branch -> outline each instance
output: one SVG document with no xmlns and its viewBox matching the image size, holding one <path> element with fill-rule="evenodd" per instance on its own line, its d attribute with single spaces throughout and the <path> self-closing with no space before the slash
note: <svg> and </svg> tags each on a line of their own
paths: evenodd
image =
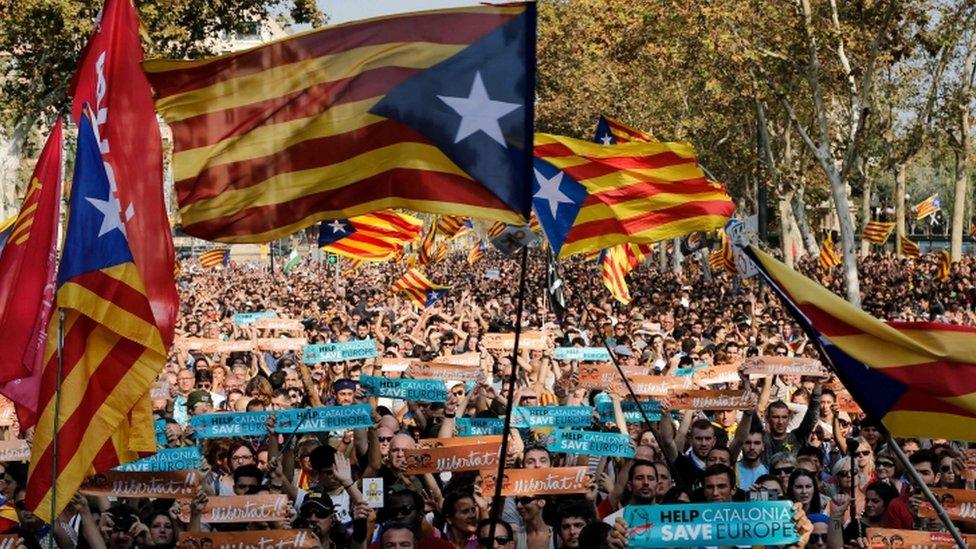
<svg viewBox="0 0 976 549">
<path fill-rule="evenodd" d="M 820 65 L 812 23 L 812 18 L 809 0 L 799 0 L 802 10 L 805 34 L 807 35 L 810 58 L 810 68 L 808 78 L 812 89 L 815 109 L 819 128 L 822 147 L 829 152 L 829 132 L 826 117 L 826 110 L 819 82 Z"/>
<path fill-rule="evenodd" d="M 827 173 L 835 169 L 831 162 L 829 155 L 824 154 L 823 150 L 818 147 L 812 140 L 808 133 L 798 119 L 794 110 L 788 99 L 784 96 L 780 96 L 780 100 L 786 110 L 791 122 L 796 126 L 797 130 L 804 142 Z"/>
</svg>

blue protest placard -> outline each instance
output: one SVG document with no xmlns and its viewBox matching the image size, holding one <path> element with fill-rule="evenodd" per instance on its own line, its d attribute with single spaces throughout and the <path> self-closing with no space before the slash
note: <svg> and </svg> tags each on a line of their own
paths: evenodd
<svg viewBox="0 0 976 549">
<path fill-rule="evenodd" d="M 605 347 L 557 347 L 554 350 L 553 358 L 557 360 L 601 361 L 609 361 L 610 357 L 609 353 Z"/>
<path fill-rule="evenodd" d="M 743 502 L 661 505 L 633 505 L 625 508 L 624 517 L 627 524 L 629 548 L 687 547 L 705 546 L 775 546 L 791 544 L 799 540 L 792 518 L 794 513 L 790 501 L 757 502 Z"/>
<path fill-rule="evenodd" d="M 265 318 L 276 318 L 277 316 L 276 312 L 272 311 L 260 311 L 262 312 L 242 313 L 236 313 L 231 316 L 234 323 L 239 326 L 245 326 L 253 324 L 257 320 Z"/>
<path fill-rule="evenodd" d="M 272 412 L 218 413 L 195 416 L 191 418 L 191 425 L 194 429 L 196 438 L 246 437 L 266 436 L 267 432 L 265 425 L 270 414 L 274 412 L 276 419 L 276 430 L 281 433 L 299 433 L 322 432 L 372 427 L 371 407 L 366 403 L 347 406 L 330 406 L 283 410 Z"/>
<path fill-rule="evenodd" d="M 563 428 L 586 427 L 591 425 L 593 408 L 586 406 L 518 406 L 513 408 L 512 417 L 512 426 L 518 428 L 528 428 L 551 427 Z"/>
<path fill-rule="evenodd" d="M 374 358 L 378 356 L 375 342 L 368 338 L 364 340 L 353 340 L 334 343 L 306 345 L 303 350 L 303 363 L 308 364 L 314 364 L 320 362 L 337 362 L 370 358 Z"/>
<path fill-rule="evenodd" d="M 157 472 L 199 469 L 202 464 L 202 457 L 198 446 L 186 446 L 188 447 L 166 448 L 161 449 L 154 455 L 115 467 L 114 470 L 128 472 Z"/>
<path fill-rule="evenodd" d="M 504 420 L 500 418 L 466 418 L 460 417 L 455 420 L 455 424 L 458 435 L 462 437 L 492 435 L 502 434 L 504 430 Z"/>
<path fill-rule="evenodd" d="M 552 452 L 600 456 L 634 458 L 635 453 L 630 437 L 624 434 L 607 432 L 581 431 L 558 429 L 549 437 L 550 441 L 547 447 Z"/>
<path fill-rule="evenodd" d="M 369 376 L 361 376 L 359 382 L 367 396 L 375 396 L 427 402 L 446 402 L 447 392 L 445 382 L 438 380 L 391 378 Z"/>
<path fill-rule="evenodd" d="M 641 401 L 639 408 L 637 402 L 630 400 L 625 400 L 621 402 L 621 407 L 624 414 L 625 423 L 640 423 L 645 422 L 640 411 L 642 408 L 650 421 L 658 421 L 661 417 L 661 407 L 660 402 L 651 400 L 645 401 Z M 597 412 L 599 413 L 601 422 L 614 422 L 614 415 L 612 401 L 597 401 L 596 406 Z"/>
</svg>

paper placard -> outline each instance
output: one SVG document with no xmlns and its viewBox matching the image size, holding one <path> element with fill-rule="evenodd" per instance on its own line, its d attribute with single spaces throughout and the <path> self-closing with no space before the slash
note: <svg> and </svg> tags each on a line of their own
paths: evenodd
<svg viewBox="0 0 976 549">
<path fill-rule="evenodd" d="M 845 390 L 835 393 L 835 401 L 840 411 L 846 412 L 849 414 L 859 414 L 863 413 L 860 407 L 853 398 L 851 394 Z"/>
<path fill-rule="evenodd" d="M 299 351 L 306 347 L 308 341 L 304 338 L 261 338 L 257 339 L 257 349 L 264 351 Z"/>
<path fill-rule="evenodd" d="M 953 537 L 949 532 L 932 532 L 913 530 L 874 528 L 869 527 L 865 530 L 869 549 L 913 548 L 926 549 L 956 549 L 957 546 Z M 976 547 L 976 535 L 968 534 L 962 534 L 967 547 Z"/>
<path fill-rule="evenodd" d="M 962 476 L 965 480 L 976 480 L 976 448 L 972 448 L 964 450 L 964 464 L 965 464 Z"/>
<path fill-rule="evenodd" d="M 449 447 L 412 449 L 404 450 L 406 462 L 404 469 L 406 474 L 419 474 L 445 472 L 454 472 L 480 470 L 497 466 L 501 442 L 492 444 L 473 444 Z"/>
<path fill-rule="evenodd" d="M 738 367 L 732 363 L 727 365 L 713 366 L 701 368 L 693 372 L 692 376 L 693 382 L 701 386 L 705 386 L 717 384 L 732 383 L 740 381 L 740 376 Z"/>
<path fill-rule="evenodd" d="M 588 406 L 515 406 L 512 411 L 512 420 L 511 425 L 516 428 L 562 427 L 560 428 L 586 427 L 590 426 L 592 422 L 593 409 Z"/>
<path fill-rule="evenodd" d="M 533 495 L 537 496 L 585 493 L 591 479 L 585 466 L 579 467 L 564 467 L 533 469 L 505 469 L 502 487 L 502 496 L 510 496 Z M 497 470 L 482 470 L 483 491 L 490 494 L 494 493 L 497 475 Z"/>
<path fill-rule="evenodd" d="M 201 350 L 209 348 L 222 342 L 222 340 L 213 338 L 195 338 L 188 337 L 184 338 L 176 338 L 175 342 L 175 346 L 180 349 L 187 350 Z"/>
<path fill-rule="evenodd" d="M 670 390 L 679 389 L 688 389 L 692 387 L 692 376 L 681 377 L 648 375 L 630 376 L 629 381 L 634 393 L 640 396 L 662 397 L 667 395 Z M 618 393 L 627 394 L 626 388 L 623 382 L 618 382 L 615 386 Z"/>
<path fill-rule="evenodd" d="M 608 351 L 605 347 L 557 347 L 554 351 L 553 358 L 557 360 L 599 361 L 609 361 L 611 358 Z"/>
<path fill-rule="evenodd" d="M 576 387 L 594 390 L 602 390 L 612 386 L 619 385 L 626 393 L 626 389 L 620 377 L 620 373 L 614 365 L 610 363 L 599 363 L 597 364 L 581 364 L 578 368 L 579 381 Z M 631 366 L 623 366 L 622 370 L 629 380 L 636 376 L 644 375 L 646 368 Z"/>
<path fill-rule="evenodd" d="M 276 418 L 276 430 L 281 433 L 306 433 L 335 431 L 373 427 L 371 408 L 369 404 L 357 404 L 346 406 L 330 406 L 272 411 L 233 413 L 218 413 L 193 416 L 191 422 L 197 438 L 246 437 L 267 436 L 266 421 L 273 412 Z"/>
<path fill-rule="evenodd" d="M 360 376 L 360 385 L 368 397 L 376 396 L 426 402 L 447 402 L 447 389 L 444 381 L 434 380 L 400 379 L 369 376 Z"/>
<path fill-rule="evenodd" d="M 600 456 L 634 458 L 635 452 L 629 436 L 619 433 L 584 431 L 576 431 L 560 429 L 552 433 L 548 448 L 551 452 Z"/>
<path fill-rule="evenodd" d="M 389 357 L 376 358 L 376 364 L 380 366 L 382 372 L 391 372 L 393 373 L 406 371 L 410 366 L 419 362 L 419 359 L 413 359 Z"/>
<path fill-rule="evenodd" d="M 166 400 L 170 398 L 170 384 L 166 381 L 157 381 L 151 386 L 149 391 L 151 400 Z"/>
<path fill-rule="evenodd" d="M 446 447 L 467 446 L 475 444 L 500 444 L 502 441 L 502 435 L 488 435 L 484 436 L 477 436 L 461 438 L 436 438 L 420 439 L 417 443 L 417 448 L 439 448 Z"/>
<path fill-rule="evenodd" d="M 259 318 L 253 324 L 253 326 L 258 329 L 263 329 L 279 331 L 294 332 L 304 332 L 304 326 L 299 320 L 278 318 Z"/>
<path fill-rule="evenodd" d="M 431 361 L 437 363 L 464 366 L 479 366 L 481 358 L 479 353 L 475 352 L 469 352 L 460 354 L 436 357 Z"/>
<path fill-rule="evenodd" d="M 448 381 L 468 381 L 475 380 L 480 372 L 478 366 L 467 366 L 430 362 L 428 363 L 414 363 L 407 371 L 408 375 L 416 379 L 434 379 Z"/>
<path fill-rule="evenodd" d="M 240 352 L 253 352 L 255 347 L 255 342 L 252 340 L 233 340 L 231 341 L 220 341 L 204 346 L 201 351 L 208 354 L 212 354 L 217 353 L 222 354 Z"/>
<path fill-rule="evenodd" d="M 951 520 L 970 522 L 976 521 L 976 491 L 959 489 L 931 488 L 932 492 L 942 505 Z M 918 510 L 918 517 L 923 518 L 937 519 L 938 516 L 934 508 L 926 499 L 920 503 Z"/>
<path fill-rule="evenodd" d="M 314 364 L 320 362 L 338 362 L 370 358 L 374 358 L 378 356 L 375 342 L 370 338 L 363 340 L 352 340 L 343 342 L 307 345 L 303 350 L 303 363 L 308 364 Z"/>
<path fill-rule="evenodd" d="M 640 401 L 639 404 L 632 400 L 622 400 L 621 405 L 626 423 L 643 423 L 644 419 L 641 413 L 642 408 L 649 421 L 659 421 L 661 418 L 661 403 L 653 400 Z M 602 422 L 615 422 L 613 404 L 611 401 L 601 401 L 596 403 L 596 408 Z"/>
<path fill-rule="evenodd" d="M 481 342 L 486 349 L 509 350 L 514 350 L 515 333 L 486 333 L 482 335 Z M 519 345 L 520 350 L 524 349 L 535 350 L 545 350 L 549 348 L 549 341 L 546 333 L 541 331 L 523 331 L 520 336 Z"/>
<path fill-rule="evenodd" d="M 500 418 L 456 418 L 455 425 L 459 437 L 467 437 L 491 435 L 501 435 L 504 431 L 504 420 Z"/>
<path fill-rule="evenodd" d="M 0 441 L 0 462 L 30 461 L 31 451 L 28 442 L 24 439 L 15 439 L 11 440 Z"/>
<path fill-rule="evenodd" d="M 520 226 L 506 225 L 505 229 L 497 236 L 490 240 L 491 244 L 505 255 L 510 255 L 523 246 L 527 246 L 538 240 L 538 236 L 531 231 L 528 226 Z"/>
<path fill-rule="evenodd" d="M 787 501 L 757 501 L 716 503 L 659 505 L 632 505 L 625 507 L 624 518 L 627 524 L 629 548 L 689 547 L 704 546 L 779 546 L 794 543 L 799 540 L 793 521 L 792 503 Z"/>
<path fill-rule="evenodd" d="M 156 454 L 115 467 L 114 471 L 135 472 L 157 472 L 199 469 L 203 462 L 199 447 L 195 446 L 165 448 L 158 450 Z"/>
<path fill-rule="evenodd" d="M 239 326 L 248 326 L 261 319 L 272 318 L 276 318 L 277 316 L 276 312 L 272 311 L 260 311 L 262 312 L 238 313 L 233 314 L 232 319 L 234 323 Z"/>
<path fill-rule="evenodd" d="M 747 374 L 759 376 L 788 375 L 811 376 L 824 378 L 829 377 L 829 373 L 820 361 L 815 359 L 802 357 L 762 356 L 758 356 L 744 360 L 739 369 Z"/>
<path fill-rule="evenodd" d="M 668 393 L 664 406 L 673 410 L 737 410 L 752 409 L 756 407 L 758 398 L 755 393 L 729 390 L 724 391 L 712 390 L 673 390 Z"/>
<path fill-rule="evenodd" d="M 15 549 L 18 545 L 20 536 L 17 534 L 0 534 L 0 549 Z"/>
<path fill-rule="evenodd" d="M 384 507 L 384 481 L 382 477 L 368 477 L 362 479 L 363 495 L 370 508 L 380 508 Z"/>
<path fill-rule="evenodd" d="M 182 549 L 263 549 L 309 549 L 322 546 L 311 532 L 305 529 L 285 529 L 281 530 L 261 530 L 222 532 L 180 532 L 178 546 Z"/>
<path fill-rule="evenodd" d="M 190 470 L 182 471 L 158 472 L 133 472 L 111 471 L 89 477 L 78 490 L 85 495 L 113 496 L 120 498 L 192 499 L 196 495 L 200 482 L 200 476 L 196 471 Z"/>
<path fill-rule="evenodd" d="M 263 522 L 286 520 L 289 505 L 288 496 L 284 494 L 262 494 L 260 495 L 230 496 L 210 496 L 201 518 L 202 522 L 210 524 L 239 523 L 258 521 Z M 182 518 L 185 522 L 189 522 L 190 517 L 188 510 Z"/>
</svg>

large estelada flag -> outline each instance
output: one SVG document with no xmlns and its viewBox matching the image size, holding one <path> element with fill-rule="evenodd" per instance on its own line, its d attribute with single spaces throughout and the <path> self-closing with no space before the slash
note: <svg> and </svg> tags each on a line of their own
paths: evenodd
<svg viewBox="0 0 976 549">
<path fill-rule="evenodd" d="M 841 380 L 863 410 L 873 417 L 881 419 L 893 436 L 942 438 L 971 441 L 976 440 L 976 328 L 930 322 L 882 322 L 753 246 L 745 251 L 777 293 L 790 313 L 829 358 Z"/>
<path fill-rule="evenodd" d="M 157 94 L 157 108 L 173 130 L 175 187 L 185 233 L 205 239 L 228 242 L 262 242 L 274 240 L 321 220 L 347 218 L 377 210 L 398 207 L 419 211 L 524 223 L 529 214 L 535 67 L 535 6 L 525 3 L 402 14 L 327 27 L 240 52 L 198 61 L 150 61 L 144 66 Z"/>
<path fill-rule="evenodd" d="M 937 193 L 935 193 L 913 207 L 916 213 L 916 219 L 921 220 L 930 216 L 941 210 L 941 202 Z"/>
<path fill-rule="evenodd" d="M 617 145 L 603 145 L 561 136 L 537 134 L 535 138 L 535 154 L 533 190 L 533 208 L 555 252 L 562 257 L 625 243 L 650 243 L 684 235 L 694 231 L 711 231 L 723 226 L 734 211 L 734 205 L 724 186 L 707 180 L 690 145 L 682 143 L 647 143 L 635 142 Z"/>
<path fill-rule="evenodd" d="M 64 311 L 63 346 L 59 354 L 58 338 L 49 337 L 44 357 L 38 404 L 38 419 L 34 436 L 25 505 L 47 523 L 51 521 L 55 482 L 57 498 L 52 512 L 55 517 L 66 506 L 87 475 L 107 469 L 156 449 L 147 392 L 167 359 L 165 348 L 130 248 L 118 197 L 112 189 L 89 117 L 83 116 L 79 126 L 78 149 L 69 206 L 69 219 L 57 278 L 56 307 Z M 59 369 L 62 388 L 59 403 L 57 390 Z M 55 333 L 57 319 L 52 319 L 48 332 Z M 57 437 L 57 461 L 55 466 L 53 437 Z"/>
<path fill-rule="evenodd" d="M 324 251 L 355 259 L 367 261 L 382 261 L 392 259 L 402 252 L 405 246 L 419 238 L 423 228 L 423 222 L 416 217 L 400 212 L 386 210 L 346 219 L 338 219 L 323 221 L 319 228 L 318 245 Z"/>
<path fill-rule="evenodd" d="M 411 301 L 420 308 L 425 308 L 430 306 L 446 294 L 450 287 L 432 283 L 421 271 L 415 268 L 411 268 L 392 285 L 391 292 L 404 292 Z"/>
</svg>

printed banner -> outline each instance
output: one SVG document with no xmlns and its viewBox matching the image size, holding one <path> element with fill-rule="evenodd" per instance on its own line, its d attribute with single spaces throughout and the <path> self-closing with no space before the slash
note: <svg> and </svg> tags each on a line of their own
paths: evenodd
<svg viewBox="0 0 976 549">
<path fill-rule="evenodd" d="M 113 470 L 127 472 L 160 472 L 199 469 L 202 464 L 202 457 L 198 446 L 186 446 L 188 447 L 166 448 L 158 450 L 156 454 L 115 467 Z"/>
<path fill-rule="evenodd" d="M 427 402 L 446 402 L 447 390 L 444 382 L 437 380 L 422 380 L 395 378 L 388 378 L 369 376 L 361 376 L 359 382 L 368 397 L 375 396 Z"/>
<path fill-rule="evenodd" d="M 447 471 L 454 472 L 480 470 L 497 466 L 501 442 L 489 444 L 473 444 L 449 447 L 412 449 L 404 450 L 404 454 L 406 461 L 405 472 L 412 475 Z"/>
<path fill-rule="evenodd" d="M 111 471 L 90 477 L 84 482 L 79 491 L 84 495 L 111 496 L 119 498 L 150 498 L 173 499 L 191 499 L 196 495 L 200 482 L 200 475 L 192 469 L 182 471 L 158 472 L 133 472 Z"/>
<path fill-rule="evenodd" d="M 594 390 L 603 390 L 616 385 L 620 391 L 626 392 L 626 388 L 621 380 L 620 373 L 614 365 L 610 363 L 602 363 L 598 364 L 583 364 L 578 367 L 579 381 L 576 387 Z M 642 376 L 647 370 L 646 368 L 631 366 L 622 366 L 622 372 L 631 380 L 635 377 Z"/>
<path fill-rule="evenodd" d="M 743 372 L 750 375 L 762 376 L 785 375 L 813 376 L 824 378 L 829 377 L 829 373 L 820 361 L 813 358 L 772 356 L 758 356 L 744 360 L 740 368 Z"/>
<path fill-rule="evenodd" d="M 582 493 L 586 492 L 591 479 L 585 466 L 578 467 L 564 467 L 533 469 L 505 469 L 502 487 L 502 496 L 518 496 L 530 494 L 539 496 Z M 484 493 L 494 493 L 497 476 L 497 470 L 482 470 L 483 488 Z"/>
<path fill-rule="evenodd" d="M 288 496 L 284 494 L 264 494 L 260 495 L 232 496 L 210 496 L 201 518 L 202 522 L 210 524 L 223 523 L 240 523 L 257 521 L 264 522 L 286 520 L 289 506 Z M 182 518 L 185 522 L 189 522 L 189 508 Z"/>
<path fill-rule="evenodd" d="M 587 427 L 592 424 L 593 409 L 588 406 L 515 406 L 512 412 L 512 426 L 516 428 L 528 428 L 551 427 L 564 428 Z"/>
<path fill-rule="evenodd" d="M 419 362 L 418 359 L 399 358 L 391 357 L 381 357 L 376 359 L 376 364 L 380 366 L 382 372 L 405 372 L 410 366 Z"/>
<path fill-rule="evenodd" d="M 178 546 L 182 549 L 265 549 L 273 547 L 277 549 L 309 549 L 322 546 L 310 531 L 303 529 L 285 529 L 283 530 L 263 530 L 220 532 L 180 532 Z"/>
<path fill-rule="evenodd" d="M 416 363 L 410 366 L 408 370 L 408 375 L 417 379 L 435 379 L 447 381 L 474 381 L 478 376 L 480 371 L 477 365 L 473 366 L 459 365 L 431 362 L 425 363 Z"/>
<path fill-rule="evenodd" d="M 260 318 L 253 322 L 253 326 L 258 329 L 263 329 L 279 331 L 294 332 L 304 332 L 304 325 L 298 320 L 294 319 L 272 318 Z"/>
<path fill-rule="evenodd" d="M 700 368 L 693 372 L 692 378 L 695 383 L 702 386 L 736 382 L 740 380 L 739 370 L 737 366 L 733 364 L 723 365 Z"/>
<path fill-rule="evenodd" d="M 630 437 L 625 434 L 607 432 L 577 431 L 558 429 L 551 436 L 551 441 L 548 445 L 548 449 L 552 452 L 613 457 L 633 458 L 635 454 Z"/>
<path fill-rule="evenodd" d="M 599 361 L 611 361 L 609 353 L 605 347 L 557 347 L 554 351 L 553 358 L 557 360 Z"/>
<path fill-rule="evenodd" d="M 969 522 L 976 521 L 976 491 L 971 490 L 957 489 L 932 488 L 932 492 L 939 501 L 952 521 L 964 521 Z M 934 508 L 927 500 L 923 500 L 919 506 L 918 517 L 936 519 L 939 517 Z"/>
<path fill-rule="evenodd" d="M 25 439 L 14 439 L 12 440 L 0 441 L 0 462 L 29 461 L 31 455 L 30 446 Z"/>
<path fill-rule="evenodd" d="M 501 435 L 504 431 L 504 420 L 500 418 L 471 418 L 465 417 L 455 419 L 455 426 L 459 437 L 471 437 L 491 435 Z"/>
<path fill-rule="evenodd" d="M 524 349 L 535 350 L 545 350 L 549 348 L 549 341 L 546 333 L 541 331 L 522 331 L 519 344 L 520 350 Z M 515 333 L 485 333 L 482 337 L 482 344 L 486 349 L 513 350 Z"/>
<path fill-rule="evenodd" d="M 464 446 L 479 444 L 500 444 L 502 441 L 502 435 L 487 435 L 485 436 L 477 436 L 461 438 L 436 438 L 420 439 L 417 443 L 417 448 L 438 448 Z"/>
<path fill-rule="evenodd" d="M 622 400 L 621 405 L 626 423 L 643 423 L 644 419 L 641 410 L 642 408 L 649 421 L 659 421 L 661 417 L 661 403 L 653 400 L 640 401 L 640 403 L 630 400 Z M 615 422 L 613 404 L 611 401 L 601 401 L 596 403 L 597 412 L 599 413 L 601 422 Z"/>
<path fill-rule="evenodd" d="M 272 411 L 233 413 L 218 413 L 193 416 L 191 422 L 197 438 L 246 437 L 267 436 L 266 421 L 273 412 L 276 418 L 276 430 L 280 433 L 308 433 L 347 430 L 372 427 L 371 407 L 366 403 L 346 406 L 330 406 Z"/>
<path fill-rule="evenodd" d="M 247 326 L 252 324 L 261 319 L 276 318 L 277 316 L 276 312 L 272 311 L 261 311 L 263 312 L 241 313 L 237 313 L 233 314 L 232 319 L 235 324 L 239 326 Z"/>
<path fill-rule="evenodd" d="M 790 502 L 786 501 L 657 505 L 633 505 L 625 507 L 624 516 L 628 530 L 628 548 L 690 547 L 701 546 L 774 546 L 791 544 L 799 540 L 792 518 L 794 513 Z"/>
<path fill-rule="evenodd" d="M 320 362 L 337 362 L 378 357 L 375 341 L 371 339 L 353 340 L 343 342 L 307 345 L 303 350 L 303 363 L 308 364 L 314 364 Z"/>
<path fill-rule="evenodd" d="M 957 546 L 951 534 L 947 532 L 932 532 L 913 530 L 874 528 L 866 528 L 866 534 L 869 549 L 913 548 L 924 549 L 956 549 Z M 976 547 L 976 535 L 963 534 L 967 547 Z"/>
<path fill-rule="evenodd" d="M 264 351 L 299 351 L 304 349 L 307 345 L 307 340 L 304 338 L 285 338 L 277 337 L 275 338 L 260 338 L 256 340 L 258 349 Z"/>
<path fill-rule="evenodd" d="M 752 392 L 746 392 L 734 390 L 670 390 L 665 400 L 665 405 L 668 409 L 677 410 L 735 410 L 754 409 L 757 404 L 757 395 Z"/>
</svg>

